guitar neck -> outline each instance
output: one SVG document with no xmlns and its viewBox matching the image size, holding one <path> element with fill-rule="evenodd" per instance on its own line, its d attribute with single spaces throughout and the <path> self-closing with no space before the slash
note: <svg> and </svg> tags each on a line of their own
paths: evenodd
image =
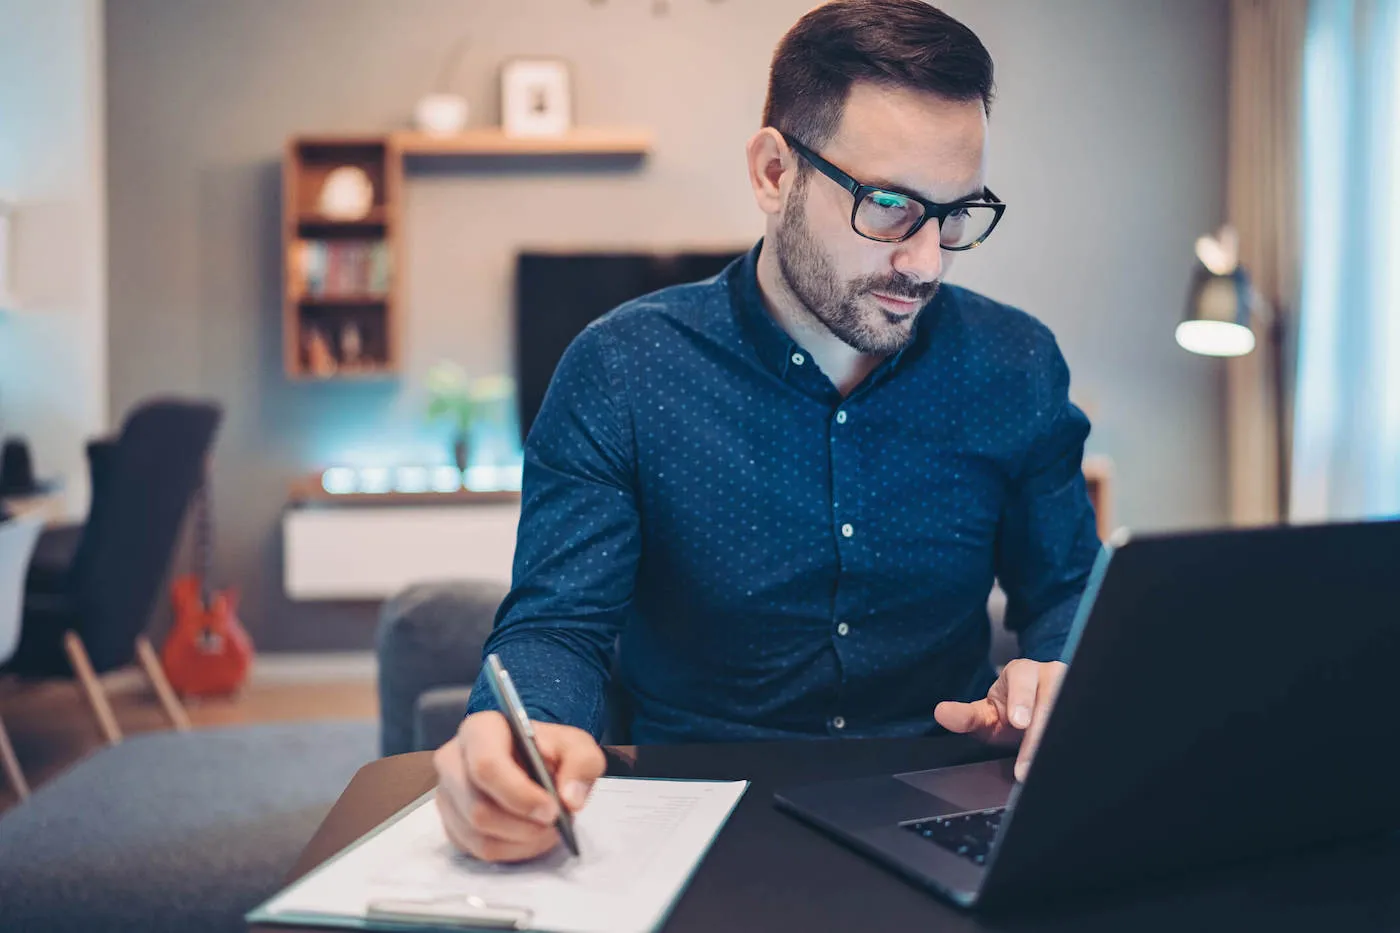
<svg viewBox="0 0 1400 933">
<path fill-rule="evenodd" d="M 200 598 L 202 607 L 207 609 L 211 602 L 210 581 L 212 566 L 212 520 L 209 491 L 208 476 L 206 471 L 205 478 L 196 492 L 195 502 L 196 510 L 196 539 L 197 557 L 200 585 Z"/>
</svg>

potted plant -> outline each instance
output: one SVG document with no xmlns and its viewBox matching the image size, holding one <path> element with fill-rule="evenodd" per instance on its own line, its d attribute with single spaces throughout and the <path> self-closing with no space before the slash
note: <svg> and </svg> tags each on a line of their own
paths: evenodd
<svg viewBox="0 0 1400 933">
<path fill-rule="evenodd" d="M 472 425 L 494 405 L 511 398 L 514 392 L 514 382 L 508 377 L 500 375 L 470 378 L 460 366 L 449 361 L 442 361 L 431 368 L 426 377 L 429 399 L 427 414 L 431 420 L 447 420 L 451 429 L 453 461 L 458 469 L 465 472 L 469 461 L 469 447 Z"/>
</svg>

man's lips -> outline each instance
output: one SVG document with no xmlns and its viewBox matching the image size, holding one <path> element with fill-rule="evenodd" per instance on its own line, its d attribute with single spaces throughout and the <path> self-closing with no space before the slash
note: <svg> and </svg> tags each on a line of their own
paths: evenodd
<svg viewBox="0 0 1400 933">
<path fill-rule="evenodd" d="M 898 314 L 909 314 L 914 312 L 922 305 L 918 299 L 895 297 L 877 291 L 873 291 L 869 293 L 889 311 Z"/>
</svg>

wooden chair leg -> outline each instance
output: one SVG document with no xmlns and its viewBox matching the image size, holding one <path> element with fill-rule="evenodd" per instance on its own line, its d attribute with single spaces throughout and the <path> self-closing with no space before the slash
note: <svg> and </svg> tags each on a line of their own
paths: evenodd
<svg viewBox="0 0 1400 933">
<path fill-rule="evenodd" d="M 185 710 L 169 682 L 154 650 L 146 636 L 142 635 L 136 639 L 136 652 L 141 665 L 175 730 L 180 731 L 189 731 L 191 726 Z"/>
<path fill-rule="evenodd" d="M 77 633 L 70 630 L 64 634 L 64 648 L 71 665 L 78 676 L 80 685 L 98 721 L 98 725 L 109 745 L 118 744 L 122 739 L 122 734 L 102 686 L 95 673 L 89 658 L 80 638 Z"/>
<path fill-rule="evenodd" d="M 0 762 L 11 784 L 15 789 L 21 801 L 29 796 L 29 789 L 2 721 L 0 721 Z"/>
</svg>

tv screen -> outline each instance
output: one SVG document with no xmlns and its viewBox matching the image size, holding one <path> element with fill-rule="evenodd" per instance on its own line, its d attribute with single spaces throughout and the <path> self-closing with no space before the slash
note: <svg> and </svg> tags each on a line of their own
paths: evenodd
<svg viewBox="0 0 1400 933">
<path fill-rule="evenodd" d="M 728 252 L 636 253 L 610 252 L 582 253 L 523 252 L 516 259 L 516 288 L 515 343 L 519 414 L 522 438 L 528 436 L 558 362 L 573 339 L 592 321 L 626 301 L 672 285 L 696 281 L 716 274 L 746 250 L 736 249 Z"/>
</svg>

